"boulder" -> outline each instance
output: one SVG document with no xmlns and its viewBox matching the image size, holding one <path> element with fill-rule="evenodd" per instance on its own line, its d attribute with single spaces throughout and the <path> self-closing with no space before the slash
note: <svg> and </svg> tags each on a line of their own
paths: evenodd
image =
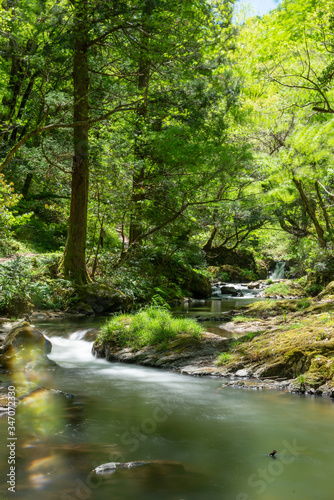
<svg viewBox="0 0 334 500">
<path fill-rule="evenodd" d="M 226 295 L 230 295 L 234 297 L 241 297 L 244 295 L 234 287 L 232 286 L 225 286 L 225 285 L 220 287 L 221 293 L 221 294 Z"/>
<path fill-rule="evenodd" d="M 268 285 L 267 284 L 265 280 L 258 280 L 260 281 L 251 282 L 247 284 L 247 288 L 250 289 L 259 289 L 264 288 Z"/>
<path fill-rule="evenodd" d="M 10 304 L 2 308 L 2 313 L 3 313 L 9 316 L 20 317 L 21 317 L 25 314 L 31 314 L 33 310 L 34 307 L 32 303 L 26 298 L 18 295 L 11 298 Z"/>
<path fill-rule="evenodd" d="M 79 300 L 77 306 L 75 306 L 76 310 L 86 315 L 99 314 L 105 314 L 127 308 L 130 303 L 130 299 L 125 294 L 118 290 L 113 288 L 106 284 L 100 283 L 92 283 L 84 285 L 78 286 L 76 290 Z"/>
<path fill-rule="evenodd" d="M 116 491 L 121 491 L 122 498 L 135 498 L 136 494 L 143 498 L 152 498 L 152 485 L 154 485 L 154 498 L 173 498 L 178 499 L 198 497 L 199 491 L 207 491 L 209 484 L 209 478 L 198 470 L 194 471 L 188 469 L 178 462 L 167 460 L 154 460 L 150 461 L 126 462 L 113 462 L 101 465 L 92 471 L 89 475 L 89 479 L 93 485 L 106 481 L 114 485 Z M 113 498 L 109 494 L 109 498 Z"/>
<path fill-rule="evenodd" d="M 237 266 L 227 265 L 223 265 L 218 268 L 217 274 L 217 278 L 221 277 L 222 281 L 227 281 L 230 283 L 236 283 L 249 282 L 255 279 L 255 274 L 252 280 L 246 271 Z"/>
<path fill-rule="evenodd" d="M 52 346 L 51 342 L 45 338 L 43 334 L 36 330 L 26 321 L 13 327 L 5 338 L 1 346 L 0 353 L 0 364 L 3 368 L 28 369 L 51 367 L 59 366 L 53 361 L 49 360 L 46 354 L 51 352 Z"/>
<path fill-rule="evenodd" d="M 325 288 L 322 292 L 317 295 L 317 298 L 321 299 L 327 296 L 333 296 L 334 294 L 334 281 L 331 281 Z"/>
<path fill-rule="evenodd" d="M 213 247 L 209 250 L 205 250 L 206 255 L 209 265 L 214 266 L 225 266 L 225 265 L 247 269 L 256 272 L 257 268 L 254 256 L 250 251 L 246 250 L 237 249 L 233 250 L 227 248 L 219 247 Z"/>
<path fill-rule="evenodd" d="M 252 375 L 252 371 L 248 369 L 240 369 L 234 373 L 234 376 L 244 378 L 248 378 Z"/>
<path fill-rule="evenodd" d="M 188 291 L 191 296 L 196 299 L 206 299 L 210 297 L 212 292 L 212 288 L 210 283 L 208 279 L 203 275 L 196 272 L 192 270 L 185 270 L 183 277 L 181 277 L 181 282 L 182 280 L 181 286 Z"/>
</svg>

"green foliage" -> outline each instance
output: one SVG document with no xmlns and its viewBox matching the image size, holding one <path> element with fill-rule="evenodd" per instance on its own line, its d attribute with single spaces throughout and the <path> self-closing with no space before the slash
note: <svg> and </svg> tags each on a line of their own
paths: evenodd
<svg viewBox="0 0 334 500">
<path fill-rule="evenodd" d="M 76 300 L 75 290 L 71 282 L 61 279 L 53 277 L 59 259 L 59 255 L 51 255 L 46 257 L 30 258 L 18 257 L 5 263 L 0 265 L 0 310 L 10 314 L 30 312 L 33 307 L 37 307 L 41 309 L 65 309 L 71 306 Z"/>
<path fill-rule="evenodd" d="M 32 214 L 28 212 L 22 215 L 17 215 L 17 207 L 22 197 L 14 192 L 14 188 L 12 183 L 7 183 L 3 175 L 0 173 L 0 232 L 2 240 L 2 246 L 4 246 L 4 240 L 8 242 L 12 234 L 13 229 L 23 225 L 28 222 Z"/>
<path fill-rule="evenodd" d="M 314 297 L 316 296 L 323 291 L 324 287 L 321 285 L 314 283 L 306 287 L 305 290 L 306 294 L 312 297 Z"/>
<path fill-rule="evenodd" d="M 230 362 L 232 358 L 232 354 L 230 353 L 225 352 L 220 354 L 219 355 L 216 362 L 217 366 L 222 365 L 228 364 Z"/>
<path fill-rule="evenodd" d="M 296 302 L 296 309 L 298 310 L 302 310 L 306 309 L 311 306 L 312 302 L 309 300 L 305 298 L 301 299 Z"/>
<path fill-rule="evenodd" d="M 110 266 L 112 260 L 116 261 L 117 255 L 107 252 L 100 255 L 96 275 L 96 280 L 108 281 L 112 287 L 119 289 L 136 303 L 150 303 L 157 305 L 164 305 L 169 302 L 182 299 L 186 296 L 192 296 L 202 292 L 201 299 L 210 295 L 211 288 L 208 281 L 202 274 L 202 268 L 198 270 L 191 267 L 188 261 L 189 255 L 187 250 L 172 251 L 165 253 L 159 248 L 146 245 L 132 250 L 114 267 Z M 207 290 L 208 294 L 204 295 Z"/>
<path fill-rule="evenodd" d="M 238 27 L 231 25 L 233 1 L 159 2 L 130 2 L 120 2 L 111 9 L 108 3 L 90 1 L 86 14 L 90 41 L 89 64 L 90 174 L 87 245 L 87 264 L 93 277 L 98 280 L 106 278 L 134 300 L 163 304 L 168 300 L 180 298 L 189 292 L 187 280 L 178 279 L 185 269 L 205 274 L 205 254 L 201 249 L 214 237 L 211 247 L 243 248 L 260 257 L 277 260 L 294 257 L 293 274 L 297 276 L 326 263 L 331 252 L 334 229 L 334 159 L 333 82 L 333 0 L 283 0 L 279 7 L 261 19 L 254 17 Z M 12 238 L 38 252 L 61 250 L 65 246 L 71 193 L 73 92 L 72 67 L 76 23 L 72 8 L 83 6 L 83 2 L 25 0 L 18 2 L 5 2 L 0 7 L 0 25 L 2 36 L 0 43 L 0 155 L 3 160 L 14 145 L 22 144 L 4 170 L 6 179 L 0 175 L 0 254 L 16 251 Z M 52 293 L 53 283 L 39 283 L 36 275 L 34 285 L 26 296 L 38 303 L 62 303 Z M 256 272 L 238 261 L 238 281 L 257 279 Z M 307 293 L 314 297 L 332 272 L 329 265 L 326 277 L 309 286 Z M 216 276 L 223 281 L 235 280 L 226 269 Z M 266 292 L 287 295 L 287 290 L 277 287 Z M 139 240 L 131 248 L 134 226 Z M 121 101 L 127 111 L 114 113 Z"/>
<path fill-rule="evenodd" d="M 178 335 L 182 334 L 189 335 L 199 339 L 203 329 L 196 321 L 185 318 L 174 318 L 171 313 L 164 308 L 156 307 L 151 307 L 142 310 L 132 316 L 126 315 L 116 316 L 106 322 L 102 327 L 98 339 L 105 341 L 114 341 L 117 345 L 138 348 L 150 345 L 157 345 L 162 343 L 166 348 L 166 342 L 173 340 Z"/>
<path fill-rule="evenodd" d="M 254 338 L 262 333 L 262 331 L 258 331 L 254 332 L 251 332 L 239 338 L 231 343 L 231 349 L 234 349 L 244 343 L 247 342 L 251 341 Z"/>
<path fill-rule="evenodd" d="M 215 277 L 217 279 L 224 282 L 228 282 L 229 280 L 229 273 L 225 271 L 221 271 L 220 273 L 219 271 Z"/>
<path fill-rule="evenodd" d="M 291 290 L 289 286 L 288 286 L 284 283 L 275 283 L 273 284 L 268 286 L 265 290 L 265 296 L 280 295 L 284 296 L 289 295 L 291 294 Z"/>
</svg>

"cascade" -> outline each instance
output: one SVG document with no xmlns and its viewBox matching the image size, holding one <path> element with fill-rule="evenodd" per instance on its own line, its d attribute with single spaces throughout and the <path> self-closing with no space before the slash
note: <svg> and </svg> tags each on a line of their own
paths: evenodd
<svg viewBox="0 0 334 500">
<path fill-rule="evenodd" d="M 269 277 L 273 280 L 284 279 L 285 265 L 286 264 L 285 261 L 280 261 L 282 262 L 277 262 L 273 271 L 271 272 Z"/>
</svg>

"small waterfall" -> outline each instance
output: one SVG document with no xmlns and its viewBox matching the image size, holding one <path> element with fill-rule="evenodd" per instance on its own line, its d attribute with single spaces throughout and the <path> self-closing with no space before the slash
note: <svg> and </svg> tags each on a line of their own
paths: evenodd
<svg viewBox="0 0 334 500">
<path fill-rule="evenodd" d="M 277 262 L 274 269 L 271 273 L 269 277 L 271 278 L 269 279 L 275 280 L 284 279 L 285 265 L 286 264 L 285 261 L 281 261 L 283 262 Z"/>
</svg>

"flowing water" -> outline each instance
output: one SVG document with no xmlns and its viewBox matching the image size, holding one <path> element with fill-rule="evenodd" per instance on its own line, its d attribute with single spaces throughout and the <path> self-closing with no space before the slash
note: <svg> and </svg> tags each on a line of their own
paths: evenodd
<svg viewBox="0 0 334 500">
<path fill-rule="evenodd" d="M 283 262 L 277 262 L 273 271 L 270 273 L 269 278 L 273 280 L 275 280 L 284 279 L 285 271 L 285 266 L 286 262 L 282 261 Z"/>
<path fill-rule="evenodd" d="M 68 396 L 50 396 L 48 391 L 37 391 L 31 398 L 30 405 L 23 403 L 17 408 L 15 494 L 7 491 L 4 485 L 9 469 L 8 458 L 10 449 L 6 446 L 8 431 L 7 416 L 0 419 L 0 434 L 3 445 L 0 452 L 1 476 L 4 498 L 40 500 L 248 500 L 333 500 L 332 478 L 334 439 L 333 427 L 334 407 L 330 398 L 306 397 L 271 391 L 259 392 L 222 387 L 223 381 L 217 378 L 197 378 L 145 367 L 108 362 L 91 356 L 92 343 L 83 339 L 100 320 L 96 319 L 78 323 L 39 324 L 39 329 L 48 335 L 53 345 L 51 357 L 62 367 L 49 375 L 44 374 L 43 385 L 64 391 Z M 89 474 L 96 466 L 106 462 L 127 462 L 136 460 L 153 462 L 138 468 L 118 470 L 104 481 Z M 272 459 L 267 454 L 276 448 L 278 458 Z"/>
</svg>

